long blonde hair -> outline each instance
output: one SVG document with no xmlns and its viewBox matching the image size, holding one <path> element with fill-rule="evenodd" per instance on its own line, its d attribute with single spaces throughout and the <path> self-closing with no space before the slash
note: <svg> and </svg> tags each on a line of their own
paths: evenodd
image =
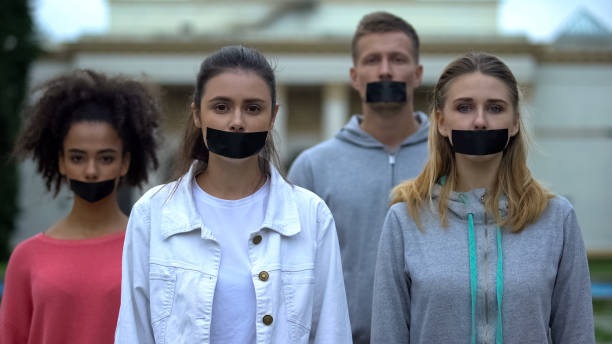
<svg viewBox="0 0 612 344">
<path fill-rule="evenodd" d="M 496 182 L 485 198 L 485 206 L 487 213 L 496 218 L 499 225 L 508 227 L 514 232 L 520 232 L 529 224 L 535 222 L 547 206 L 548 200 L 554 196 L 533 178 L 527 166 L 527 140 L 526 131 L 519 110 L 519 92 L 516 80 L 509 68 L 498 57 L 484 53 L 468 53 L 452 62 L 446 67 L 433 91 L 433 104 L 430 116 L 431 122 L 428 142 L 430 155 L 422 173 L 414 179 L 403 182 L 391 191 L 391 203 L 406 202 L 410 214 L 419 228 L 422 229 L 419 212 L 427 203 L 433 207 L 432 190 L 442 177 L 447 177 L 442 185 L 438 203 L 438 211 L 442 225 L 448 227 L 447 204 L 451 191 L 455 189 L 457 178 L 455 159 L 451 146 L 447 139 L 439 133 L 437 120 L 435 114 L 444 107 L 448 89 L 453 80 L 462 75 L 478 72 L 498 79 L 506 85 L 519 123 L 519 130 L 503 153 Z M 498 205 L 502 193 L 508 200 L 508 216 L 503 219 L 499 214 Z"/>
</svg>

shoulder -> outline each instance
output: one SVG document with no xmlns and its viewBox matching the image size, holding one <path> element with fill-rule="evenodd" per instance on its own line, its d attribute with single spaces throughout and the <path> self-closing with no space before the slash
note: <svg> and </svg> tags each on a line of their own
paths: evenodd
<svg viewBox="0 0 612 344">
<path fill-rule="evenodd" d="M 406 202 L 398 202 L 391 205 L 388 211 L 388 214 L 401 214 L 406 212 L 407 210 L 407 206 Z"/>
<path fill-rule="evenodd" d="M 314 193 L 304 188 L 293 185 L 292 190 L 293 196 L 301 229 L 300 233 L 300 237 L 306 237 L 319 242 L 331 239 L 329 235 L 331 232 L 335 237 L 335 223 L 333 215 L 324 201 Z"/>
<path fill-rule="evenodd" d="M 387 213 L 385 222 L 392 221 L 396 223 L 401 225 L 405 225 L 411 222 L 413 223 L 408 213 L 408 208 L 406 202 L 399 202 L 399 203 L 392 204 Z"/>
<path fill-rule="evenodd" d="M 41 245 L 45 245 L 41 237 L 44 234 L 40 233 L 23 241 L 18 244 L 13 251 L 11 257 L 20 257 L 29 255 L 31 252 L 38 251 Z"/>
<path fill-rule="evenodd" d="M 556 195 L 548 200 L 548 204 L 537 220 L 527 226 L 524 230 L 536 231 L 554 236 L 569 235 L 580 232 L 580 229 L 573 205 L 563 196 Z"/>
<path fill-rule="evenodd" d="M 330 155 L 338 153 L 338 148 L 345 144 L 340 140 L 335 137 L 326 140 L 311 147 L 306 149 L 300 153 L 296 159 L 296 162 L 300 160 L 310 160 L 322 158 L 328 158 Z"/>
<path fill-rule="evenodd" d="M 325 203 L 318 195 L 311 191 L 305 188 L 295 185 L 291 185 L 292 191 L 297 207 L 300 209 L 304 207 L 308 207 L 316 209 L 319 209 L 330 212 Z"/>
<path fill-rule="evenodd" d="M 574 212 L 574 208 L 570 201 L 564 197 L 556 194 L 553 198 L 549 199 L 547 206 L 545 209 L 544 213 L 551 216 L 564 219 L 570 213 Z"/>
<path fill-rule="evenodd" d="M 41 245 L 44 245 L 44 243 L 41 239 L 42 233 L 40 233 L 23 241 L 17 245 L 11 254 L 9 261 L 9 265 L 13 271 L 18 270 L 27 269 L 28 267 L 33 265 L 32 263 L 41 252 Z"/>
<path fill-rule="evenodd" d="M 307 224 L 319 226 L 320 225 L 326 225 L 333 222 L 333 215 L 324 201 L 316 194 L 309 190 L 293 184 L 292 189 L 293 199 L 302 225 Z"/>
<path fill-rule="evenodd" d="M 163 203 L 167 199 L 172 196 L 173 192 L 178 192 L 177 187 L 178 181 L 175 181 L 165 184 L 158 185 L 150 189 L 143 194 L 137 201 L 132 208 L 135 209 L 140 210 L 151 207 L 158 203 Z"/>
</svg>

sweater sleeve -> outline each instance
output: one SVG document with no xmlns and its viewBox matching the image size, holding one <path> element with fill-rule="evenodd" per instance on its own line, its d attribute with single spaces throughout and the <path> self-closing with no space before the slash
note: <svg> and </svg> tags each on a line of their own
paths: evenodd
<svg viewBox="0 0 612 344">
<path fill-rule="evenodd" d="M 149 210 L 136 204 L 130 216 L 127 228 L 123 251 L 122 266 L 121 299 L 121 303 L 115 337 L 115 344 L 124 343 L 128 344 L 135 343 L 155 343 L 150 316 L 149 285 L 149 251 L 150 221 Z"/>
<path fill-rule="evenodd" d="M 396 205 L 390 209 L 384 222 L 379 243 L 375 272 L 373 294 L 371 343 L 409 343 L 410 333 L 410 305 L 409 280 L 405 270 L 404 251 L 404 244 L 401 225 L 397 212 L 406 211 L 405 207 Z"/>
<path fill-rule="evenodd" d="M 0 306 L 0 344 L 7 344 L 27 343 L 32 319 L 33 308 L 32 293 L 32 282 L 30 276 L 30 269 L 32 268 L 30 260 L 31 251 L 27 249 L 24 245 L 19 245 L 14 251 L 9 260 L 5 276 L 5 285 Z"/>
<path fill-rule="evenodd" d="M 551 334 L 554 343 L 595 343 L 592 302 L 588 264 L 585 248 L 575 213 L 572 208 L 564 220 L 563 236 L 563 246 L 552 296 L 551 316 L 550 320 Z"/>
<path fill-rule="evenodd" d="M 317 226 L 319 234 L 317 240 L 317 249 L 315 265 L 315 279 L 312 324 L 310 343 L 352 343 L 350 324 L 338 241 L 334 222 L 331 212 L 321 200 L 318 204 Z"/>
<path fill-rule="evenodd" d="M 314 192 L 314 183 L 312 169 L 312 165 L 306 153 L 307 152 L 302 152 L 295 160 L 291 166 L 288 173 L 288 179 L 296 185 L 312 191 Z"/>
</svg>

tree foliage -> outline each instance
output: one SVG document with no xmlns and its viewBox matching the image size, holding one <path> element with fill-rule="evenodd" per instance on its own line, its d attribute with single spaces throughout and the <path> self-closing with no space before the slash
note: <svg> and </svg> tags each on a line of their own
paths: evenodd
<svg viewBox="0 0 612 344">
<path fill-rule="evenodd" d="M 10 157 L 13 144 L 20 125 L 20 116 L 27 90 L 27 80 L 29 68 L 38 52 L 38 48 L 34 38 L 33 24 L 28 0 L 1 0 L 0 5 L 0 261 L 6 261 L 10 254 L 10 248 L 9 241 L 14 230 L 16 216 L 18 212 L 17 196 L 18 190 L 18 173 L 16 164 Z"/>
</svg>

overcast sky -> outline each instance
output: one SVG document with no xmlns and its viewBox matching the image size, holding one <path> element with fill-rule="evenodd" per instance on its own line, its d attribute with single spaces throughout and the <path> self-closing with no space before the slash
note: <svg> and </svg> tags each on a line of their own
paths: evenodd
<svg viewBox="0 0 612 344">
<path fill-rule="evenodd" d="M 501 32 L 511 34 L 519 34 L 523 33 L 531 40 L 537 42 L 546 42 L 553 39 L 560 28 L 576 9 L 583 7 L 587 9 L 598 19 L 612 31 L 612 0 L 501 0 L 499 24 Z M 88 34 L 103 33 L 108 25 L 108 5 L 106 0 L 33 0 L 35 22 L 46 37 L 54 41 L 67 41 L 76 39 L 81 34 Z"/>
</svg>

